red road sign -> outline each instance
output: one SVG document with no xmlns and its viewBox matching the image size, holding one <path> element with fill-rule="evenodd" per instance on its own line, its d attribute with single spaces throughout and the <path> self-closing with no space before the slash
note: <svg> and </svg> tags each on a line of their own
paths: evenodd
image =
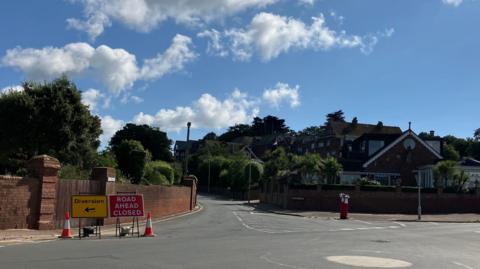
<svg viewBox="0 0 480 269">
<path fill-rule="evenodd" d="M 116 195 L 109 195 L 109 213 L 110 217 L 144 217 L 144 208 L 143 195 L 139 194 L 118 194 Z"/>
</svg>

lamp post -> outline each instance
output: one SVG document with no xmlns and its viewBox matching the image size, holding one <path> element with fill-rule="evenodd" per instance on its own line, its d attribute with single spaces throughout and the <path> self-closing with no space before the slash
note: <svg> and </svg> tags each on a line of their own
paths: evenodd
<svg viewBox="0 0 480 269">
<path fill-rule="evenodd" d="M 186 148 L 185 161 L 185 175 L 188 175 L 189 171 L 188 170 L 188 161 L 189 157 L 190 141 L 189 143 L 190 137 L 190 132 L 191 122 L 188 122 L 187 125 L 187 140 L 186 144 L 187 144 Z"/>
<path fill-rule="evenodd" d="M 418 172 L 416 176 L 417 177 L 418 193 L 418 206 L 417 210 L 418 216 L 417 220 L 420 221 L 421 219 L 422 212 L 421 201 L 421 177 Z"/>
</svg>

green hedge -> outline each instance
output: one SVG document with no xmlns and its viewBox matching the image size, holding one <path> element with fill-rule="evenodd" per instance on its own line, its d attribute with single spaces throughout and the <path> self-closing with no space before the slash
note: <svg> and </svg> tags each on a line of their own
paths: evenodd
<svg viewBox="0 0 480 269">
<path fill-rule="evenodd" d="M 146 164 L 145 169 L 145 176 L 144 174 L 145 179 L 152 184 L 159 185 L 171 185 L 175 183 L 175 171 L 168 163 L 161 161 L 154 161 Z"/>
</svg>

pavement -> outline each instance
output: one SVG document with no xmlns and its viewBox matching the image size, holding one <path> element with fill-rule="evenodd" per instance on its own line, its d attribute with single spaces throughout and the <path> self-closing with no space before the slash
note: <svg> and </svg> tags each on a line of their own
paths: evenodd
<svg viewBox="0 0 480 269">
<path fill-rule="evenodd" d="M 7 245 L 0 248 L 0 269 L 17 268 L 103 268 L 243 268 L 286 268 L 301 269 L 320 268 L 324 269 L 345 268 L 417 268 L 480 269 L 480 224 L 474 223 L 400 222 L 387 220 L 362 220 L 358 219 L 340 220 L 276 214 L 246 205 L 242 202 L 227 200 L 223 198 L 200 196 L 199 201 L 205 208 L 197 213 L 153 224 L 157 236 L 152 238 L 130 238 L 122 239 L 110 238 L 78 240 L 56 240 L 33 244 Z"/>
<path fill-rule="evenodd" d="M 288 215 L 311 218 L 326 219 L 324 220 L 333 219 L 339 219 L 339 212 L 315 211 L 309 211 L 291 210 L 283 209 L 277 206 L 268 204 L 261 204 L 256 201 L 251 205 L 258 210 L 283 215 Z M 463 214 L 422 214 L 420 222 L 432 222 L 455 223 L 480 223 L 480 214 L 468 213 Z M 376 221 L 396 221 L 407 222 L 418 221 L 418 214 L 379 214 L 357 213 L 349 213 L 349 218 L 353 220 Z"/>
</svg>

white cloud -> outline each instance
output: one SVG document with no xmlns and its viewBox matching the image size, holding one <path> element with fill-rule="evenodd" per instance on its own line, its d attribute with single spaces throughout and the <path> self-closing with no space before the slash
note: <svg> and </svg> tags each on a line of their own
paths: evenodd
<svg viewBox="0 0 480 269">
<path fill-rule="evenodd" d="M 125 94 L 120 100 L 120 101 L 122 104 L 126 104 L 131 103 L 131 102 L 135 104 L 139 104 L 143 102 L 144 100 L 144 99 L 138 96 L 132 95 L 134 96 L 128 95 L 130 94 Z"/>
<path fill-rule="evenodd" d="M 192 44 L 191 40 L 189 37 L 177 34 L 174 38 L 172 43 L 170 47 L 162 54 L 158 54 L 155 58 L 145 60 L 142 68 L 140 72 L 142 78 L 147 79 L 157 79 L 163 76 L 168 73 L 178 71 L 183 69 L 185 64 L 194 60 L 197 55 L 189 48 Z"/>
<path fill-rule="evenodd" d="M 125 125 L 125 122 L 121 120 L 114 119 L 114 118 L 108 115 L 106 116 L 101 117 L 101 127 L 103 131 L 102 135 L 100 136 L 100 140 L 102 144 L 103 145 L 107 145 L 111 137 L 119 130 Z"/>
<path fill-rule="evenodd" d="M 149 80 L 158 79 L 169 73 L 182 70 L 187 63 L 193 61 L 196 55 L 191 49 L 191 38 L 177 34 L 173 39 L 171 46 L 162 54 L 150 59 L 145 59 L 142 68 L 137 65 L 136 56 L 123 49 L 114 49 L 102 44 L 95 48 L 86 43 L 71 43 L 61 48 L 47 47 L 39 49 L 29 48 L 24 49 L 19 47 L 7 50 L 6 55 L 0 60 L 3 65 L 15 68 L 24 72 L 27 78 L 37 80 L 48 80 L 64 74 L 75 76 L 89 75 L 94 77 L 109 89 L 114 95 L 132 87 L 135 82 L 140 79 Z"/>
<path fill-rule="evenodd" d="M 298 0 L 299 3 L 304 5 L 308 5 L 311 6 L 315 4 L 315 0 Z"/>
<path fill-rule="evenodd" d="M 193 102 L 192 106 L 182 107 L 177 107 L 174 109 L 161 109 L 154 115 L 145 114 L 141 112 L 134 117 L 133 122 L 139 124 L 146 124 L 156 126 L 167 131 L 178 131 L 186 126 L 186 122 L 192 122 L 192 128 L 223 128 L 240 123 L 248 123 L 259 113 L 258 102 L 251 98 L 245 93 L 235 89 L 226 99 L 220 100 L 213 96 L 207 93 L 201 95 L 200 98 Z"/>
<path fill-rule="evenodd" d="M 364 53 L 369 53 L 378 41 L 378 36 L 370 34 L 364 37 L 356 35 L 348 35 L 344 30 L 336 31 L 329 28 L 326 24 L 324 16 L 312 17 L 312 24 L 306 25 L 303 21 L 288 17 L 263 12 L 256 15 L 251 22 L 246 28 L 235 28 L 224 31 L 219 37 L 216 33 L 214 29 L 207 32 L 200 33 L 199 37 L 209 38 L 210 42 L 209 50 L 211 54 L 225 56 L 224 48 L 228 47 L 232 56 L 237 60 L 245 61 L 250 59 L 255 54 L 259 54 L 263 61 L 268 61 L 279 56 L 281 53 L 285 53 L 292 49 L 300 49 L 329 50 L 335 48 L 358 48 Z M 220 43 L 222 38 L 226 39 L 225 44 Z"/>
<path fill-rule="evenodd" d="M 24 90 L 23 86 L 19 85 L 11 85 L 13 86 L 8 86 L 1 89 L 0 90 L 0 94 L 4 93 L 15 92 L 20 92 Z"/>
<path fill-rule="evenodd" d="M 76 0 L 84 6 L 85 20 L 81 20 L 73 18 L 67 20 L 68 26 L 75 29 L 87 32 L 90 36 L 93 39 L 102 34 L 106 27 L 111 26 L 111 21 L 117 21 L 136 31 L 145 32 L 150 31 L 166 20 L 171 19 L 180 24 L 189 25 L 200 25 L 215 19 L 220 19 L 243 11 L 250 8 L 260 8 L 277 2 L 279 0 L 169 0 L 163 0 L 159 1 L 147 0 L 119 0 L 115 1 L 103 0 Z"/>
<path fill-rule="evenodd" d="M 96 111 L 99 101 L 105 97 L 99 90 L 93 89 L 89 89 L 85 91 L 84 91 L 81 93 L 82 103 L 87 106 L 88 106 L 91 111 Z"/>
<path fill-rule="evenodd" d="M 463 3 L 463 0 L 442 0 L 443 3 L 447 5 L 451 5 L 452 6 L 457 7 Z"/>
<path fill-rule="evenodd" d="M 274 88 L 270 89 L 266 89 L 263 93 L 263 100 L 272 106 L 277 108 L 283 103 L 288 103 L 292 108 L 296 107 L 300 105 L 299 86 L 291 87 L 285 83 L 278 82 Z"/>
<path fill-rule="evenodd" d="M 206 30 L 197 34 L 197 36 L 201 38 L 205 38 L 209 39 L 207 45 L 207 53 L 213 55 L 223 57 L 227 56 L 229 54 L 228 50 L 224 47 L 222 40 L 222 34 L 218 31 L 214 29 L 210 29 L 212 30 Z"/>
</svg>

